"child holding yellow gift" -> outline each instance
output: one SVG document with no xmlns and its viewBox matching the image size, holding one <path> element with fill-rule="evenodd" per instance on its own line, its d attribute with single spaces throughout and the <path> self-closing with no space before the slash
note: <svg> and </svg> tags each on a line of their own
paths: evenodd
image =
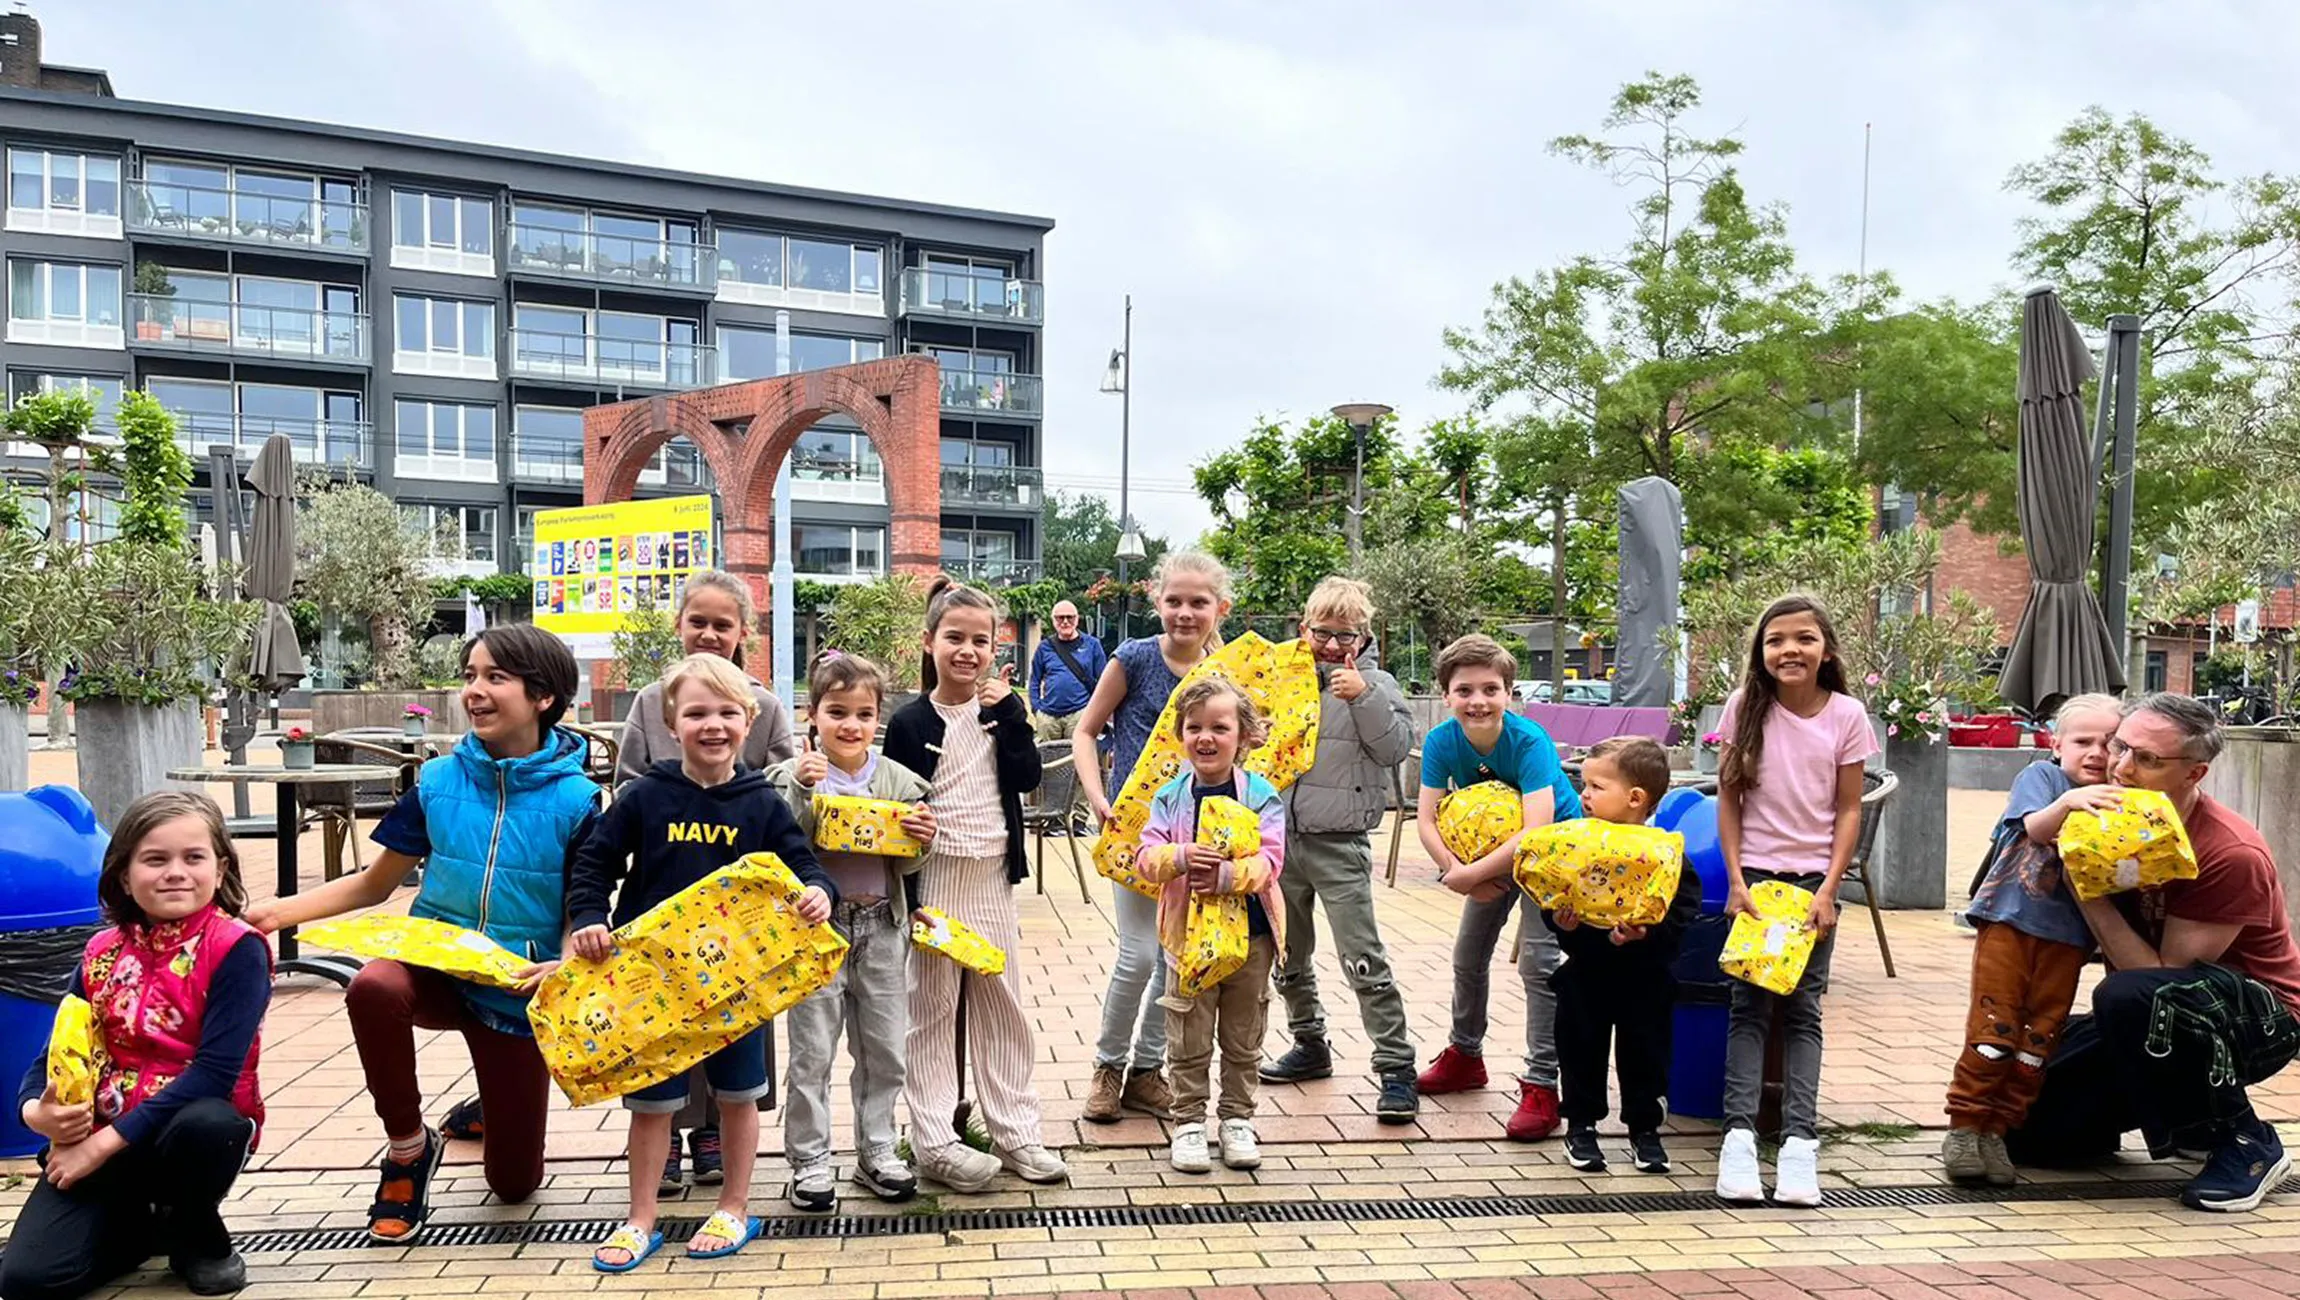
<svg viewBox="0 0 2300 1300">
<path fill-rule="evenodd" d="M 1668 1173 L 1671 1167 L 1659 1134 L 1670 1063 L 1676 981 L 1671 970 L 1684 932 L 1700 909 L 1699 873 L 1682 868 L 1666 917 L 1656 925 L 1589 926 L 1568 909 L 1543 914 L 1563 950 L 1564 962 L 1550 979 L 1558 1004 L 1556 1028 L 1568 1162 L 1578 1171 L 1602 1171 L 1606 1165 L 1595 1127 L 1607 1114 L 1606 1064 L 1609 1053 L 1617 1060 L 1624 1121 L 1635 1166 L 1644 1173 Z M 1615 737 L 1596 746 L 1584 760 L 1582 802 L 1590 819 L 1625 825 L 1645 825 L 1669 787 L 1669 756 L 1658 744 L 1644 737 Z"/>
<path fill-rule="evenodd" d="M 883 1201 L 904 1201 L 916 1194 L 916 1174 L 896 1152 L 895 1106 L 906 1079 L 908 919 L 901 900 L 901 879 L 919 871 L 923 858 L 818 849 L 817 857 L 839 891 L 832 923 L 850 946 L 835 979 L 787 1014 L 791 1061 L 786 1082 L 785 1145 L 793 1171 L 789 1202 L 801 1211 L 828 1212 L 837 1206 L 836 1179 L 831 1163 L 830 1078 L 842 1029 L 855 1065 L 850 1081 L 856 1140 L 854 1180 Z M 816 796 L 859 796 L 911 805 L 899 826 L 911 839 L 931 845 L 936 829 L 927 780 L 872 748 L 884 699 L 886 676 L 874 662 L 860 656 L 827 649 L 812 666 L 808 677 L 810 745 L 799 756 L 774 767 L 767 776 L 811 837 L 816 833 Z"/>
<path fill-rule="evenodd" d="M 1227 679 L 1211 675 L 1185 688 L 1176 702 L 1176 724 L 1190 767 L 1157 792 L 1142 837 L 1137 869 L 1163 886 L 1157 902 L 1158 929 L 1171 984 L 1189 936 L 1193 898 L 1244 896 L 1248 940 L 1244 962 L 1213 986 L 1184 999 L 1178 990 L 1164 997 L 1174 1098 L 1170 1161 L 1179 1172 L 1207 1172 L 1211 1166 L 1205 1119 L 1210 1093 L 1210 1069 L 1218 1039 L 1222 1060 L 1219 1149 L 1225 1167 L 1253 1169 L 1261 1162 L 1253 1120 L 1272 966 L 1283 939 L 1283 903 L 1278 886 L 1285 850 L 1285 808 L 1270 782 L 1238 766 L 1260 738 L 1260 719 L 1248 695 Z M 1198 825 L 1209 798 L 1233 799 L 1257 816 L 1259 843 L 1251 855 L 1235 859 L 1200 839 Z"/>
<path fill-rule="evenodd" d="M 834 886 L 815 858 L 791 811 L 771 793 L 764 774 L 743 764 L 740 755 L 757 710 L 748 678 L 726 658 L 697 654 L 675 664 L 664 677 L 663 708 L 682 752 L 624 787 L 576 854 L 567 891 L 571 950 L 576 957 L 601 962 L 614 951 L 613 926 L 625 925 L 746 853 L 773 853 L 808 886 L 793 910 L 814 925 L 831 918 Z M 724 1178 L 715 1209 L 687 1245 L 690 1258 L 719 1258 L 742 1250 L 762 1226 L 747 1210 L 759 1133 L 757 1101 L 773 1087 L 766 1066 L 767 1027 L 763 1025 L 709 1057 L 701 1066 L 717 1102 L 724 1141 Z M 631 1117 L 629 1148 L 630 1215 L 593 1254 L 595 1270 L 617 1273 L 633 1270 L 664 1243 L 656 1226 L 660 1179 L 677 1115 L 687 1100 L 692 1082 L 685 1072 L 624 1097 Z"/>
<path fill-rule="evenodd" d="M 1785 996 L 1736 979 L 1732 986 L 1724 1096 L 1727 1129 L 1716 1186 L 1720 1198 L 1740 1203 L 1764 1200 L 1755 1131 L 1769 1030 L 1777 1007 L 1784 1013 L 1786 1073 L 1782 1140 L 1773 1199 L 1783 1205 L 1819 1206 L 1817 1103 L 1823 1043 L 1821 997 L 1826 990 L 1837 915 L 1837 892 L 1858 842 L 1863 765 L 1877 747 L 1863 704 L 1848 692 L 1835 631 L 1823 607 L 1807 597 L 1789 596 L 1772 602 L 1754 628 L 1739 690 L 1728 698 L 1719 730 L 1726 738 L 1720 759 L 1718 829 L 1729 880 L 1727 915 L 1758 914 L 1750 899 L 1751 881 L 1776 881 L 1813 894 L 1804 926 L 1819 936 L 1797 987 Z"/>
</svg>

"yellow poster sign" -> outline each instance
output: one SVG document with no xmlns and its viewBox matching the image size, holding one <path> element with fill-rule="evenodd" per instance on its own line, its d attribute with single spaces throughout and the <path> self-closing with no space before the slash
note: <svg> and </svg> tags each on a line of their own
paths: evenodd
<svg viewBox="0 0 2300 1300">
<path fill-rule="evenodd" d="M 712 497 L 698 495 L 539 511 L 535 517 L 531 568 L 534 623 L 577 644 L 602 642 L 625 627 L 629 616 L 645 603 L 664 610 L 675 608 L 690 573 L 715 566 Z"/>
</svg>

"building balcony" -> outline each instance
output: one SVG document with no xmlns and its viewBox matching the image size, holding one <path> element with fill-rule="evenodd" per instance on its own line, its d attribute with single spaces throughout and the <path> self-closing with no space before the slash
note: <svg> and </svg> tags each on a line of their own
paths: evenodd
<svg viewBox="0 0 2300 1300">
<path fill-rule="evenodd" d="M 977 324 L 1036 328 L 1044 324 L 1044 288 L 1042 282 L 935 270 L 918 266 L 903 271 L 901 304 L 904 315 L 946 318 Z"/>
<path fill-rule="evenodd" d="M 1036 581 L 1044 570 L 1040 561 L 997 558 L 946 559 L 941 560 L 941 568 L 947 573 L 966 580 L 990 583 L 1017 584 Z"/>
<path fill-rule="evenodd" d="M 365 366 L 370 359 L 369 318 L 366 313 L 186 300 L 167 295 L 129 294 L 129 345 L 134 348 L 251 357 L 312 361 Z"/>
<path fill-rule="evenodd" d="M 1042 507 L 1042 472 L 1038 467 L 945 465 L 941 466 L 941 497 L 944 508 L 958 507 L 1020 510 L 1035 513 Z"/>
<path fill-rule="evenodd" d="M 202 463 L 211 447 L 231 447 L 244 459 L 252 460 L 270 438 L 280 434 L 289 438 L 295 463 L 372 469 L 374 464 L 373 430 L 369 422 L 217 414 L 174 411 L 184 449 Z"/>
<path fill-rule="evenodd" d="M 130 183 L 127 224 L 131 231 L 165 238 L 362 255 L 369 250 L 369 206 L 360 200 L 276 196 L 245 192 L 229 186 L 219 187 L 137 179 Z"/>
<path fill-rule="evenodd" d="M 712 293 L 717 285 L 718 259 L 714 244 L 583 233 L 515 223 L 509 226 L 504 268 L 511 274 L 648 289 Z"/>
<path fill-rule="evenodd" d="M 1042 380 L 1037 376 L 995 371 L 943 369 L 941 373 L 940 407 L 946 413 L 1035 420 L 1042 414 Z"/>
<path fill-rule="evenodd" d="M 581 444 L 558 437 L 523 436 L 515 431 L 512 440 L 512 476 L 518 484 L 580 487 L 584 480 L 584 459 Z M 639 474 L 638 483 L 644 487 L 713 490 L 716 486 L 698 449 L 683 443 L 660 449 Z"/>
<path fill-rule="evenodd" d="M 590 387 L 635 387 L 680 390 L 716 383 L 716 349 L 708 345 L 625 340 L 516 327 L 510 331 L 510 372 L 514 377 Z"/>
</svg>

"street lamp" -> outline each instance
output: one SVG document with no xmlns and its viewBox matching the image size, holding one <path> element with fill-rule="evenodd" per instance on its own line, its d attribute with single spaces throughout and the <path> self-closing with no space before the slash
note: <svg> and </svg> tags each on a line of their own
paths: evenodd
<svg viewBox="0 0 2300 1300">
<path fill-rule="evenodd" d="M 1127 588 L 1129 563 L 1145 558 L 1139 536 L 1134 530 L 1130 512 L 1131 296 L 1124 298 L 1124 320 L 1121 348 L 1113 351 L 1100 386 L 1101 393 L 1119 395 L 1122 401 L 1120 498 L 1119 519 L 1122 534 L 1116 556 L 1121 599 L 1121 641 L 1129 634 L 1130 598 Z"/>
<path fill-rule="evenodd" d="M 1356 463 L 1352 487 L 1352 500 L 1347 519 L 1349 552 L 1354 569 L 1362 553 L 1363 475 L 1366 445 L 1372 426 L 1381 418 L 1393 413 L 1393 407 L 1378 403 L 1359 402 L 1340 404 L 1332 408 L 1332 414 L 1350 424 L 1355 437 Z"/>
</svg>

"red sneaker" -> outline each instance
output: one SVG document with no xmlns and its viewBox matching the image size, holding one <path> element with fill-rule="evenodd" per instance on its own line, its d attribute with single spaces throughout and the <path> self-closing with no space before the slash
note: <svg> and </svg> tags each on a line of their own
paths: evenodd
<svg viewBox="0 0 2300 1300">
<path fill-rule="evenodd" d="M 1554 1088 L 1521 1081 L 1521 1101 L 1505 1127 L 1510 1140 L 1530 1142 L 1541 1140 L 1553 1134 L 1560 1125 L 1559 1098 Z"/>
<path fill-rule="evenodd" d="M 1446 1094 L 1483 1088 L 1489 1081 L 1482 1057 L 1466 1053 L 1449 1044 L 1416 1080 L 1417 1091 L 1424 1095 Z M 1554 1105 L 1552 1111 L 1554 1124 Z"/>
</svg>

